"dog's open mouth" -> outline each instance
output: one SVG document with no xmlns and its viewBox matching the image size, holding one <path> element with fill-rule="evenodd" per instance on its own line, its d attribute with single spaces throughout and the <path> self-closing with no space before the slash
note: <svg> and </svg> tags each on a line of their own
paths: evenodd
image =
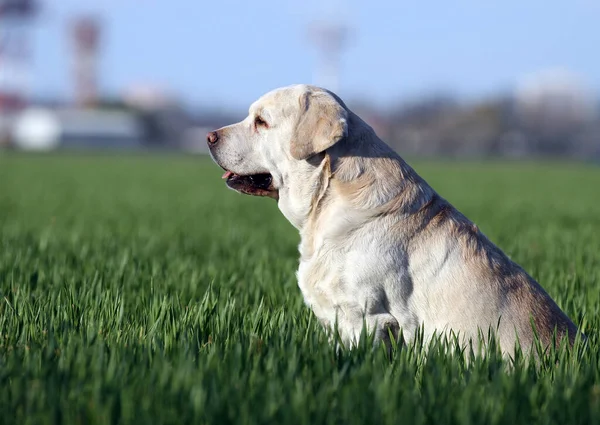
<svg viewBox="0 0 600 425">
<path fill-rule="evenodd" d="M 227 186 L 241 193 L 257 196 L 268 196 L 277 199 L 278 197 L 278 191 L 273 187 L 272 180 L 272 175 L 267 173 L 241 176 L 227 170 L 223 175 L 222 178 L 226 180 Z"/>
</svg>

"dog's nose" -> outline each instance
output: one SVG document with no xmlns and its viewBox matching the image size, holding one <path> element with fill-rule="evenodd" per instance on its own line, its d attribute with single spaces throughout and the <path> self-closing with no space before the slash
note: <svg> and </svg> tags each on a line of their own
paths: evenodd
<svg viewBox="0 0 600 425">
<path fill-rule="evenodd" d="M 218 142 L 219 138 L 218 134 L 216 131 L 212 131 L 207 134 L 207 141 L 210 146 L 214 145 Z"/>
</svg>

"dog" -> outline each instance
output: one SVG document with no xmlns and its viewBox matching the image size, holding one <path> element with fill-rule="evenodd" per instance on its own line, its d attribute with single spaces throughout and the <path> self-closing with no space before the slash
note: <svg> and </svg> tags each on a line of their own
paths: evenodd
<svg viewBox="0 0 600 425">
<path fill-rule="evenodd" d="M 410 343 L 419 333 L 424 341 L 449 332 L 464 345 L 492 332 L 504 353 L 512 355 L 517 345 L 524 349 L 533 348 L 535 339 L 547 347 L 566 338 L 569 345 L 573 344 L 578 329 L 537 282 L 498 248 L 467 218 L 437 193 L 393 150 L 378 137 L 372 128 L 348 108 L 338 96 L 324 88 L 300 84 L 270 91 L 252 104 L 245 120 L 206 134 L 211 158 L 225 171 L 224 178 L 228 187 L 244 194 L 274 198 L 281 212 L 300 233 L 298 283 L 306 303 L 327 330 L 336 328 L 343 345 L 356 346 L 365 328 L 377 344 L 383 342 L 389 347 L 393 337 Z"/>
</svg>

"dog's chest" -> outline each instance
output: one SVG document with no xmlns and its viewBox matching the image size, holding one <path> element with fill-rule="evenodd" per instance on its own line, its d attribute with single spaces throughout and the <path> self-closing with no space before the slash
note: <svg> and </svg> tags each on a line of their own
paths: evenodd
<svg viewBox="0 0 600 425">
<path fill-rule="evenodd" d="M 376 282 L 380 279 L 373 279 L 373 274 L 367 271 L 366 276 L 356 272 L 353 256 L 347 247 L 336 247 L 323 245 L 314 251 L 314 255 L 301 259 L 297 275 L 299 288 L 301 289 L 305 302 L 312 310 L 318 319 L 326 326 L 333 326 L 336 322 L 343 332 L 345 328 L 351 329 L 362 326 L 362 321 L 365 308 L 376 305 L 380 302 L 372 294 L 379 293 Z"/>
<path fill-rule="evenodd" d="M 348 304 L 347 295 L 347 283 L 343 281 L 339 265 L 339 259 L 332 253 L 326 255 L 316 256 L 308 260 L 301 260 L 297 274 L 298 284 L 302 292 L 305 302 L 313 311 L 316 316 L 326 325 L 333 325 L 336 319 L 336 314 L 343 312 L 345 304 Z"/>
</svg>

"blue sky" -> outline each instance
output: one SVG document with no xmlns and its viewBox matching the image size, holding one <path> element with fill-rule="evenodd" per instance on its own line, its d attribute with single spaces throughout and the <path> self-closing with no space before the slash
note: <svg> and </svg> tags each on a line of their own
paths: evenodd
<svg viewBox="0 0 600 425">
<path fill-rule="evenodd" d="M 132 83 L 147 82 L 167 87 L 190 103 L 243 108 L 264 92 L 275 87 L 300 82 L 312 82 L 318 55 L 306 37 L 306 26 L 322 8 L 322 2 L 290 0 L 47 0 L 34 34 L 35 67 L 32 88 L 36 94 L 68 97 L 71 91 L 66 22 L 75 13 L 94 12 L 103 18 L 105 29 L 101 60 L 101 89 L 114 95 Z M 563 68 L 575 73 L 595 92 L 600 93 L 600 0 L 337 0 L 341 18 L 353 26 L 352 42 L 343 53 L 339 92 L 344 97 L 365 97 L 380 105 L 438 91 L 449 91 L 465 97 L 477 97 L 512 89 L 524 76 L 549 68 Z"/>
</svg>

